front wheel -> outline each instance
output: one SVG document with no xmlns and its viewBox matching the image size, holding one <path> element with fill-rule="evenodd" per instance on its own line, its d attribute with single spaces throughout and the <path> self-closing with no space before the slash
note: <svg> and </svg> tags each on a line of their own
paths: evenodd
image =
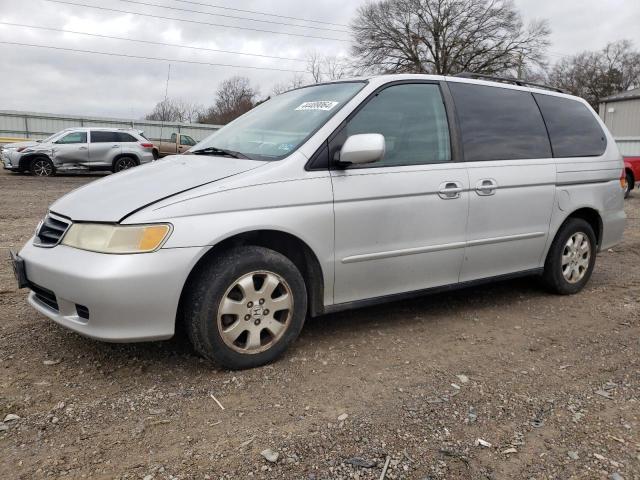
<svg viewBox="0 0 640 480">
<path fill-rule="evenodd" d="M 31 162 L 30 167 L 30 171 L 34 176 L 45 177 L 53 176 L 55 173 L 55 167 L 53 163 L 49 158 L 45 157 L 35 157 Z"/>
<path fill-rule="evenodd" d="M 232 249 L 198 271 L 190 282 L 183 306 L 183 316 L 191 342 L 197 352 L 225 368 L 238 369 L 252 368 L 269 363 L 278 358 L 299 335 L 305 320 L 307 308 L 306 288 L 301 274 L 294 264 L 284 255 L 263 247 L 247 246 Z"/>
<path fill-rule="evenodd" d="M 550 248 L 544 267 L 543 280 L 552 291 L 559 294 L 574 294 L 583 289 L 592 274 L 595 264 L 597 244 L 593 229 L 584 219 L 570 218 L 562 226 L 558 232 Z"/>
</svg>

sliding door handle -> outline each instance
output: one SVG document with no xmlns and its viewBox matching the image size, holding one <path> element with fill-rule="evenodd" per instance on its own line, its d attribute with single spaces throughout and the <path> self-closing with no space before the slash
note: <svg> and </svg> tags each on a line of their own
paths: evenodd
<svg viewBox="0 0 640 480">
<path fill-rule="evenodd" d="M 487 196 L 494 195 L 498 186 L 497 183 L 494 179 L 482 179 L 477 183 L 475 188 L 476 192 L 479 196 Z"/>
</svg>

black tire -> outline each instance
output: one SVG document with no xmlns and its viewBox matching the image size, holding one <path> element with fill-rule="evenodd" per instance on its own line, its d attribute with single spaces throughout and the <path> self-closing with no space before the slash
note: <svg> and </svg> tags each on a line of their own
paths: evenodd
<svg viewBox="0 0 640 480">
<path fill-rule="evenodd" d="M 159 154 L 158 150 L 154 149 L 153 148 L 152 155 L 153 153 L 153 158 L 154 160 L 158 160 L 159 158 Z"/>
<path fill-rule="evenodd" d="M 304 280 L 296 266 L 284 255 L 266 248 L 254 246 L 235 247 L 223 253 L 215 261 L 201 267 L 190 280 L 182 306 L 183 320 L 192 345 L 199 354 L 221 366 L 230 369 L 247 369 L 270 363 L 279 357 L 299 335 L 305 320 L 307 309 L 307 296 Z M 253 297 L 251 291 L 247 294 L 241 289 L 236 290 L 239 280 L 250 276 L 254 285 L 258 282 L 257 290 L 266 286 L 266 280 L 261 287 L 259 283 L 261 274 L 271 275 L 279 280 L 273 294 L 282 295 L 279 290 L 290 293 L 293 300 L 293 307 L 286 310 L 276 310 L 275 306 L 269 318 L 267 309 L 257 314 L 249 306 Z M 220 315 L 219 307 L 224 299 L 235 301 L 241 310 L 239 314 Z M 285 325 L 278 337 L 272 336 L 268 324 L 273 321 L 275 316 L 281 325 Z M 232 325 L 235 332 L 241 332 L 232 346 L 228 334 L 225 341 L 222 330 L 230 331 Z M 254 331 L 259 345 L 251 353 L 249 343 Z"/>
<path fill-rule="evenodd" d="M 115 173 L 128 169 L 135 167 L 138 164 L 135 158 L 128 156 L 122 156 L 115 161 L 113 165 L 113 173 Z"/>
<path fill-rule="evenodd" d="M 628 198 L 634 186 L 634 181 L 633 177 L 631 173 L 627 172 L 626 174 L 626 178 L 627 186 L 624 194 L 624 198 Z"/>
<path fill-rule="evenodd" d="M 38 156 L 31 160 L 29 169 L 32 175 L 42 177 L 47 177 L 54 176 L 56 172 L 55 167 L 53 163 L 48 157 L 42 156 Z"/>
<path fill-rule="evenodd" d="M 583 219 L 573 218 L 569 218 L 560 228 L 551 246 L 546 259 L 543 276 L 543 281 L 550 290 L 555 293 L 565 295 L 577 293 L 582 290 L 591 277 L 595 265 L 597 246 L 595 234 L 590 224 Z M 565 276 L 563 272 L 562 258 L 565 253 L 570 254 L 570 247 L 566 246 L 570 238 L 581 232 L 589 243 L 590 255 L 588 259 L 588 266 L 584 269 L 584 273 L 580 279 L 573 282 L 569 281 Z M 576 262 L 580 261 L 583 255 L 576 256 Z M 570 264 L 565 267 L 570 269 Z"/>
</svg>

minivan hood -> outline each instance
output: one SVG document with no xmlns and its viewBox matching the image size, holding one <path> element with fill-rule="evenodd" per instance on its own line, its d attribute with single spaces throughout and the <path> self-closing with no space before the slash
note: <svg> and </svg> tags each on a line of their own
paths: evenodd
<svg viewBox="0 0 640 480">
<path fill-rule="evenodd" d="M 76 221 L 119 222 L 132 213 L 154 203 L 185 191 L 260 167 L 267 162 L 216 156 L 194 155 L 175 155 L 154 162 L 118 173 L 90 183 L 67 194 L 51 205 L 50 211 Z"/>
</svg>

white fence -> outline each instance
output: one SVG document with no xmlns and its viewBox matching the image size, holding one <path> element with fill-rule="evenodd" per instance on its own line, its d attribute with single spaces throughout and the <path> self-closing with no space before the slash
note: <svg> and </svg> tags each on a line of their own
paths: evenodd
<svg viewBox="0 0 640 480">
<path fill-rule="evenodd" d="M 615 139 L 621 154 L 624 156 L 640 156 L 640 137 L 619 137 Z"/>
<path fill-rule="evenodd" d="M 42 139 L 66 128 L 81 127 L 95 127 L 132 128 L 144 131 L 145 136 L 151 140 L 168 139 L 172 133 L 177 132 L 188 135 L 198 141 L 204 138 L 222 126 L 218 125 L 152 121 L 64 115 L 30 112 L 0 110 L 0 137 L 13 137 L 17 138 Z"/>
</svg>

